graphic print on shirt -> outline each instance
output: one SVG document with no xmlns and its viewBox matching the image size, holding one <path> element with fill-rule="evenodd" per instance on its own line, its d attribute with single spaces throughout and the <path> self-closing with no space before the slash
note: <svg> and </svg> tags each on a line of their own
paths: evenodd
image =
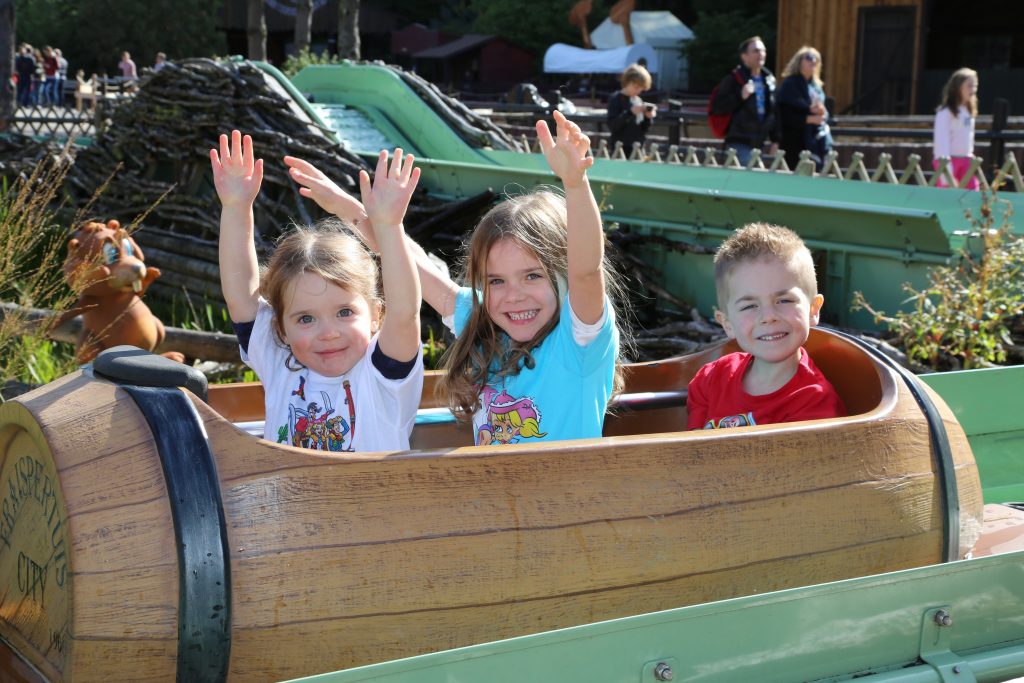
<svg viewBox="0 0 1024 683">
<path fill-rule="evenodd" d="M 351 441 L 354 436 L 355 416 L 355 407 L 348 380 L 343 383 L 346 396 L 345 404 L 349 406 L 349 419 L 335 413 L 331 398 L 327 392 L 320 391 L 321 402 L 311 401 L 304 406 L 289 405 L 289 421 L 279 429 L 278 438 L 279 444 L 287 442 L 294 446 L 316 450 L 339 452 L 353 450 Z M 306 401 L 304 391 L 306 380 L 305 376 L 300 376 L 298 388 L 290 394 Z M 346 436 L 348 440 L 346 449 Z"/>
<path fill-rule="evenodd" d="M 500 445 L 517 443 L 524 438 L 542 438 L 548 434 L 540 431 L 541 413 L 539 408 L 530 397 L 515 398 L 504 391 L 500 391 L 487 385 L 483 390 L 481 399 L 486 413 L 486 422 L 477 429 L 477 445 Z"/>
<path fill-rule="evenodd" d="M 720 419 L 716 425 L 715 420 L 711 419 L 704 425 L 703 429 L 717 429 L 757 425 L 752 413 L 752 411 L 744 414 L 728 416 Z"/>
</svg>

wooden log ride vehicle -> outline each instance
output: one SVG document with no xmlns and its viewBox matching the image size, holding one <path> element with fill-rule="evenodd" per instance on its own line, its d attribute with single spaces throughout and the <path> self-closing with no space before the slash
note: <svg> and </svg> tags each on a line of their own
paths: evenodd
<svg viewBox="0 0 1024 683">
<path fill-rule="evenodd" d="M 470 431 L 450 421 L 418 425 L 408 452 L 328 454 L 269 443 L 233 424 L 263 417 L 259 385 L 226 386 L 192 388 L 146 387 L 99 378 L 101 361 L 0 406 L 0 642 L 10 661 L 46 680 L 278 680 L 628 615 L 959 559 L 970 551 L 981 523 L 982 501 L 977 469 L 964 433 L 941 398 L 851 338 L 816 328 L 806 348 L 843 397 L 852 415 L 841 419 L 685 433 L 685 386 L 702 364 L 735 348 L 727 344 L 695 355 L 629 367 L 626 395 L 607 420 L 605 438 L 531 445 L 471 447 Z M 437 408 L 428 382 L 422 406 Z"/>
</svg>

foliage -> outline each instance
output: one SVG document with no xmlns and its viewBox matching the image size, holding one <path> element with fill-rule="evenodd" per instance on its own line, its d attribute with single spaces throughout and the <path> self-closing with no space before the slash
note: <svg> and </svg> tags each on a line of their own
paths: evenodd
<svg viewBox="0 0 1024 683">
<path fill-rule="evenodd" d="M 925 363 L 935 369 L 976 368 L 1007 361 L 1007 347 L 1012 346 L 1010 324 L 1024 306 L 1024 238 L 1011 233 L 1011 205 L 1003 199 L 998 201 L 1004 206 L 1001 223 L 996 228 L 993 207 L 997 202 L 994 193 L 985 192 L 978 217 L 969 211 L 965 213 L 972 226 L 971 237 L 980 241 L 980 254 L 972 255 L 965 247 L 952 264 L 930 269 L 928 285 L 920 291 L 907 284 L 903 288 L 909 295 L 910 310 L 888 315 L 871 307 L 860 292 L 855 292 L 853 309 L 867 311 L 896 335 L 896 343 L 904 349 L 910 359 Z"/>
<path fill-rule="evenodd" d="M 533 53 L 540 60 L 550 45 L 557 42 L 576 44 L 580 42 L 579 31 L 568 23 L 568 14 L 575 0 L 519 0 L 515 2 L 495 2 L 491 0 L 470 0 L 469 9 L 475 16 L 472 32 L 497 35 L 508 41 Z M 596 7 L 590 18 L 601 16 L 600 9 Z"/>
<path fill-rule="evenodd" d="M 427 326 L 428 337 L 427 341 L 423 344 L 423 358 L 426 369 L 441 369 L 441 359 L 447 347 L 443 341 L 435 338 L 434 327 Z"/>
<path fill-rule="evenodd" d="M 690 71 L 690 90 L 708 92 L 739 62 L 737 47 L 745 39 L 755 35 L 761 36 L 768 50 L 768 65 L 770 69 L 780 56 L 775 54 L 777 0 L 731 0 L 695 1 L 694 5 L 697 12 L 697 19 L 693 28 L 696 37 L 684 46 L 683 53 L 688 58 Z"/>
<path fill-rule="evenodd" d="M 130 0 L 15 0 L 17 15 L 17 39 L 39 47 L 50 45 L 61 48 L 69 64 L 69 78 L 73 78 L 78 69 L 83 69 L 87 75 L 92 73 L 118 75 L 117 67 L 122 50 L 130 51 L 139 68 L 152 65 L 156 52 L 165 51 L 172 61 L 177 58 L 213 56 L 227 52 L 226 35 L 218 28 L 222 0 L 150 0 L 146 2 Z"/>
<path fill-rule="evenodd" d="M 287 76 L 291 78 L 307 66 L 313 65 L 337 64 L 340 60 L 337 55 L 330 55 L 326 49 L 319 54 L 310 51 L 308 47 L 303 47 L 298 54 L 289 55 L 280 70 Z"/>
<path fill-rule="evenodd" d="M 59 160 L 51 158 L 38 166 L 29 178 L 19 180 L 11 189 L 5 184 L 0 190 L 0 300 L 24 307 L 49 308 L 59 312 L 69 309 L 77 297 L 64 284 L 60 249 L 67 234 L 55 221 L 50 206 L 63 182 L 67 167 Z M 54 379 L 73 368 L 73 351 L 45 340 L 46 331 L 56 320 L 44 321 L 42 325 L 31 325 L 24 313 L 6 308 L 0 319 L 0 378 L 17 378 L 34 383 Z"/>
</svg>

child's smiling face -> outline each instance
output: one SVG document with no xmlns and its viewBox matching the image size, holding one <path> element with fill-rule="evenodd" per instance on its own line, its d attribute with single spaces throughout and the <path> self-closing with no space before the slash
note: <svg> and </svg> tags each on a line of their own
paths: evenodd
<svg viewBox="0 0 1024 683">
<path fill-rule="evenodd" d="M 557 303 L 554 286 L 540 260 L 532 253 L 525 250 L 512 240 L 504 239 L 495 243 L 488 253 L 486 265 L 486 290 L 485 307 L 491 320 L 517 342 L 528 342 L 550 321 L 557 311 Z"/>
<path fill-rule="evenodd" d="M 312 273 L 303 272 L 296 280 L 288 284 L 285 293 L 285 305 L 281 320 L 285 342 L 289 345 L 296 360 L 311 370 L 326 377 L 336 377 L 348 372 L 365 354 L 371 338 L 379 323 L 378 309 L 363 296 L 349 291 Z"/>
<path fill-rule="evenodd" d="M 823 298 L 819 293 L 811 299 L 801 286 L 799 266 L 795 258 L 785 262 L 773 257 L 763 257 L 755 260 L 738 263 L 725 277 L 726 299 L 725 310 L 716 312 L 716 318 L 722 325 L 729 337 L 736 340 L 741 349 L 754 356 L 756 362 L 764 364 L 793 363 L 794 370 L 800 359 L 800 349 L 808 338 L 810 327 L 817 325 Z"/>
</svg>

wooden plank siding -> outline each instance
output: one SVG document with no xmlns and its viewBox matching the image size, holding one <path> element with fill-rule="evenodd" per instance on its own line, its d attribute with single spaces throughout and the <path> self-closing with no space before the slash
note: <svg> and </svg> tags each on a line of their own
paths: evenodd
<svg viewBox="0 0 1024 683">
<path fill-rule="evenodd" d="M 822 74 L 826 95 L 835 98 L 837 113 L 854 101 L 856 82 L 858 29 L 860 10 L 867 7 L 915 7 L 915 17 L 911 103 L 917 102 L 918 75 L 921 69 L 922 51 L 922 31 L 924 0 L 778 0 L 777 53 L 774 60 L 776 76 L 780 76 L 790 57 L 802 46 L 810 45 L 818 49 L 823 55 Z"/>
</svg>

